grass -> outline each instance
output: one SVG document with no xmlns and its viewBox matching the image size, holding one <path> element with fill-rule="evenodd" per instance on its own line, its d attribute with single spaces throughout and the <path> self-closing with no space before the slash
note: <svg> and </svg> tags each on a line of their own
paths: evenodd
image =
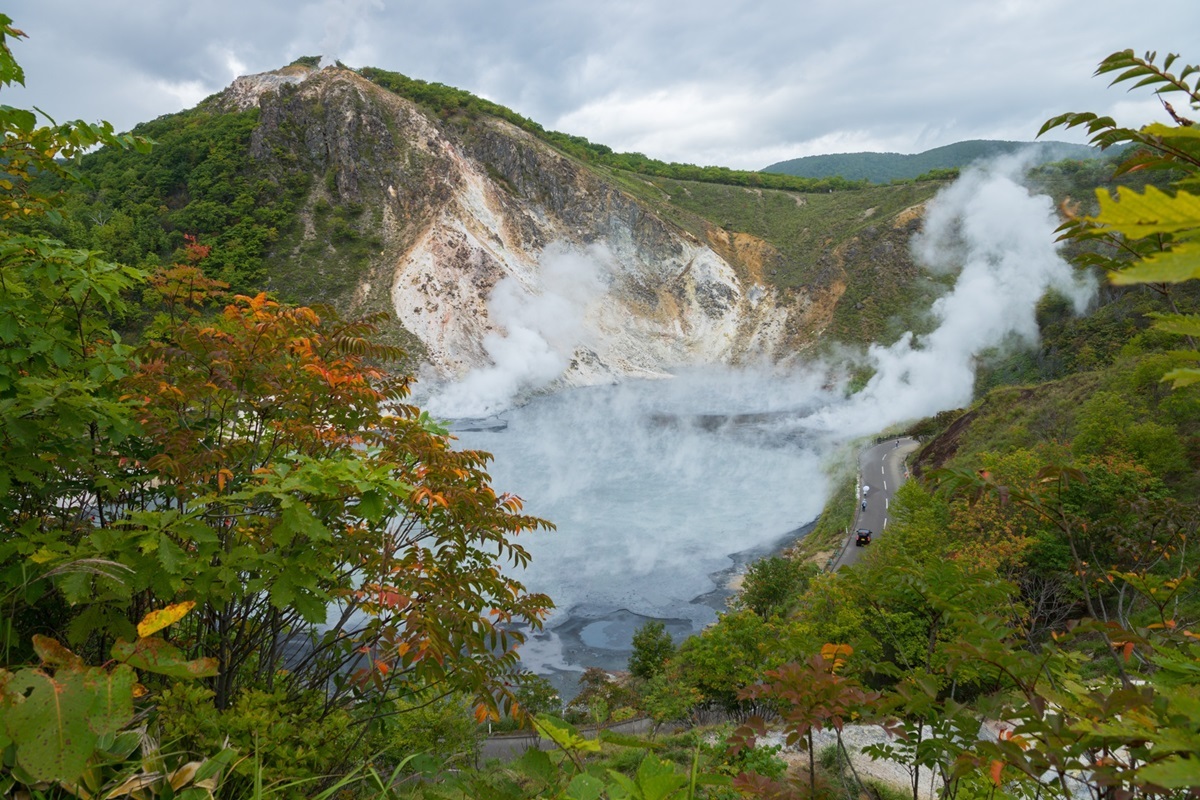
<svg viewBox="0 0 1200 800">
<path fill-rule="evenodd" d="M 712 227 L 750 235 L 770 244 L 778 255 L 761 263 L 762 279 L 787 294 L 823 292 L 838 284 L 845 287 L 824 338 L 851 344 L 893 340 L 908 329 L 924 333 L 932 324 L 923 314 L 933 299 L 944 291 L 944 284 L 921 275 L 909 255 L 908 242 L 917 220 L 900 219 L 900 213 L 930 199 L 942 184 L 931 182 L 812 194 L 665 179 L 609 170 L 606 177 L 651 207 L 664 218 L 706 241 Z"/>
<path fill-rule="evenodd" d="M 876 800 L 911 800 L 911 792 L 903 788 L 895 786 L 873 779 L 867 779 L 863 783 L 869 795 Z"/>
<path fill-rule="evenodd" d="M 846 458 L 844 473 L 838 477 L 834 491 L 824 508 L 813 530 L 796 545 L 793 552 L 795 559 L 810 560 L 818 555 L 839 548 L 847 532 L 853 522 L 857 499 L 857 474 L 851 467 L 858 459 Z"/>
</svg>

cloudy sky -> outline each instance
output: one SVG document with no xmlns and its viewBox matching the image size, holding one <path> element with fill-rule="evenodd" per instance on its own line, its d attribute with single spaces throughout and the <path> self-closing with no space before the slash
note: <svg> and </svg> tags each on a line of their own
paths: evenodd
<svg viewBox="0 0 1200 800">
<path fill-rule="evenodd" d="M 1032 140 L 1043 120 L 1060 112 L 1088 110 L 1110 114 L 1126 125 L 1162 116 L 1157 103 L 1141 93 L 1106 88 L 1107 80 L 1091 77 L 1097 63 L 1114 50 L 1179 52 L 1188 63 L 1200 62 L 1200 1 L 1152 0 L 1148 7 L 1128 0 L 660 0 L 17 0 L 4 10 L 29 37 L 12 46 L 26 73 L 26 88 L 3 91 L 0 104 L 39 107 L 56 119 L 107 119 L 120 129 L 191 106 L 241 74 L 271 70 L 303 55 L 326 54 L 353 66 L 375 66 L 467 89 L 555 129 L 664 160 L 752 169 L 802 155 L 861 151 L 916 152 L 966 139 Z"/>
</svg>

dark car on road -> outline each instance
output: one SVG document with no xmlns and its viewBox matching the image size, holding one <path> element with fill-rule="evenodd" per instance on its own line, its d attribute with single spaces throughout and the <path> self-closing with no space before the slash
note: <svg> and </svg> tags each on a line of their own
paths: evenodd
<svg viewBox="0 0 1200 800">
<path fill-rule="evenodd" d="M 870 543 L 872 538 L 872 531 L 868 529 L 859 529 L 855 531 L 855 545 L 860 547 Z"/>
</svg>

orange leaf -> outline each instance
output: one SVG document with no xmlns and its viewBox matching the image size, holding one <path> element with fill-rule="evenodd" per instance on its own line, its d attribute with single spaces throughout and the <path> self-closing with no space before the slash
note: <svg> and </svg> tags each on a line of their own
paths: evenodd
<svg viewBox="0 0 1200 800">
<path fill-rule="evenodd" d="M 1001 773 L 1004 765 L 1002 761 L 992 761 L 990 767 L 990 775 L 993 782 L 996 787 L 1001 786 Z"/>
<path fill-rule="evenodd" d="M 32 638 L 34 649 L 44 664 L 52 666 L 81 666 L 83 660 L 56 640 L 35 633 Z"/>
<path fill-rule="evenodd" d="M 1123 656 L 1125 661 L 1128 662 L 1133 651 L 1134 647 L 1134 642 L 1125 642 L 1123 649 Z"/>
<path fill-rule="evenodd" d="M 195 601 L 186 601 L 170 605 L 162 609 L 150 612 L 138 623 L 137 630 L 140 638 L 145 638 L 165 628 L 183 618 L 195 605 Z"/>
</svg>

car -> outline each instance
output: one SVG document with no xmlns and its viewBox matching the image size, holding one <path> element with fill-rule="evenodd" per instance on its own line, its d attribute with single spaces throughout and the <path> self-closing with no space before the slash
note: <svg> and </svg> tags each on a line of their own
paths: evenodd
<svg viewBox="0 0 1200 800">
<path fill-rule="evenodd" d="M 871 542 L 873 533 L 868 529 L 857 529 L 855 532 L 855 545 L 860 547 Z"/>
</svg>

